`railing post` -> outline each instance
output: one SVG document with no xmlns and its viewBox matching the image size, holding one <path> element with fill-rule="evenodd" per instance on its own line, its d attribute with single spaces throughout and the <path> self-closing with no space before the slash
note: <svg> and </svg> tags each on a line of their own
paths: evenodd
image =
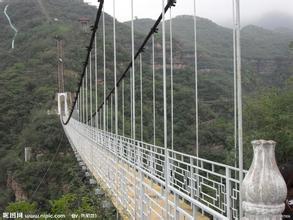
<svg viewBox="0 0 293 220">
<path fill-rule="evenodd" d="M 141 142 L 137 144 L 138 151 L 138 167 L 141 169 L 139 172 L 139 194 L 138 198 L 140 201 L 139 200 L 140 206 L 140 218 L 143 220 L 144 218 L 144 197 L 143 180 L 143 175 L 142 171 L 141 171 L 143 168 L 143 150 L 143 145 Z"/>
<path fill-rule="evenodd" d="M 230 167 L 226 167 L 226 214 L 228 219 L 232 219 L 231 216 L 231 186 L 230 184 L 231 172 L 229 168 Z"/>
<path fill-rule="evenodd" d="M 175 207 L 174 218 L 176 220 L 180 220 L 180 214 L 178 210 L 179 204 L 179 197 L 177 193 L 175 193 L 174 198 Z"/>
<path fill-rule="evenodd" d="M 244 211 L 244 220 L 282 220 L 282 213 L 284 210 L 285 206 L 284 202 L 286 198 L 287 192 L 287 188 L 284 180 L 280 172 L 276 163 L 275 156 L 275 147 L 276 143 L 273 141 L 258 140 L 256 141 L 252 141 L 253 149 L 254 154 L 252 164 L 242 184 L 242 191 L 241 191 L 243 198 L 242 206 Z"/>
</svg>

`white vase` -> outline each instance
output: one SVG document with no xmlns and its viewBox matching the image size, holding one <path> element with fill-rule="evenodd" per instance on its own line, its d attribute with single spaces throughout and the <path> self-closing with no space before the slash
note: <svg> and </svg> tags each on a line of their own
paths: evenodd
<svg viewBox="0 0 293 220">
<path fill-rule="evenodd" d="M 243 181 L 242 186 L 242 191 L 241 191 L 243 200 L 242 205 L 244 213 L 245 219 L 254 220 L 282 220 L 282 215 L 281 215 L 284 210 L 285 206 L 284 202 L 286 198 L 287 193 L 287 189 L 286 184 L 280 172 L 276 163 L 275 156 L 275 147 L 276 143 L 273 141 L 258 140 L 256 141 L 252 141 L 253 149 L 253 159 L 252 164 L 248 172 Z"/>
</svg>

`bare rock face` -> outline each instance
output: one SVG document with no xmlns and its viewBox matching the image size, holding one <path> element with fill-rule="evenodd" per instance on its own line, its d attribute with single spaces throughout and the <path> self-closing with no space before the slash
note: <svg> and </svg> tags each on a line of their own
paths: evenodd
<svg viewBox="0 0 293 220">
<path fill-rule="evenodd" d="M 20 201 L 27 200 L 27 196 L 25 192 L 23 190 L 19 183 L 17 183 L 11 175 L 8 175 L 7 182 L 7 187 L 11 188 L 14 193 L 15 197 L 15 198 L 16 201 Z"/>
<path fill-rule="evenodd" d="M 281 214 L 284 210 L 285 206 L 284 202 L 286 198 L 287 192 L 287 188 L 284 180 L 280 172 L 276 163 L 275 156 L 275 147 L 276 143 L 273 141 L 258 140 L 252 142 L 254 154 L 252 164 L 248 172 L 243 181 L 242 188 L 242 192 L 243 200 L 242 204 L 244 212 L 245 218 L 243 219 L 252 220 L 281 220 L 282 216 Z"/>
</svg>

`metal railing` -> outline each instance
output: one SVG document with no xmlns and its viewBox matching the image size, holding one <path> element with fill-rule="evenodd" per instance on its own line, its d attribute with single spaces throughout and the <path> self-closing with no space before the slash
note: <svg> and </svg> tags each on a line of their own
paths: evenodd
<svg viewBox="0 0 293 220">
<path fill-rule="evenodd" d="M 100 130 L 82 123 L 72 118 L 68 125 L 63 127 L 74 150 L 82 159 L 91 173 L 107 187 L 110 193 L 117 204 L 124 209 L 131 219 L 194 219 L 202 214 L 208 217 L 216 219 L 239 219 L 239 169 L 226 165 L 182 153 L 172 150 L 168 150 L 169 160 L 165 166 L 165 149 L 161 147 Z M 166 187 L 166 175 L 169 175 L 170 185 L 166 188 L 170 191 L 166 194 L 164 191 Z M 164 205 L 168 200 L 168 206 Z"/>
</svg>

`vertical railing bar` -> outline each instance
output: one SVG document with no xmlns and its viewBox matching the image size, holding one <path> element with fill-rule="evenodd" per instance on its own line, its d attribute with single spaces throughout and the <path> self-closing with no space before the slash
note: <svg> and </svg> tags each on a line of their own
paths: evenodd
<svg viewBox="0 0 293 220">
<path fill-rule="evenodd" d="M 105 104 L 103 110 L 103 127 L 105 132 L 106 130 L 106 44 L 105 23 L 105 4 L 103 7 L 102 17 L 103 35 L 103 65 L 104 81 L 104 92 L 103 90 L 104 96 L 104 102 Z"/>
<path fill-rule="evenodd" d="M 89 71 L 90 77 L 89 81 L 90 85 L 89 84 L 90 90 L 90 116 L 91 114 L 90 121 L 90 126 L 93 126 L 92 121 L 92 114 L 93 116 L 92 107 L 93 107 L 92 104 L 92 52 L 90 52 L 89 61 L 89 69 L 90 69 Z"/>
<path fill-rule="evenodd" d="M 86 121 L 85 121 L 87 125 L 88 123 L 88 119 L 87 121 L 88 117 L 88 81 L 87 83 L 88 79 L 88 69 L 86 66 L 86 72 L 85 83 L 86 87 L 85 85 L 86 89 L 86 92 L 85 90 L 86 94 L 85 97 L 86 95 L 86 107 L 85 105 L 86 109 Z"/>
<path fill-rule="evenodd" d="M 226 215 L 228 219 L 232 219 L 231 216 L 231 198 L 230 191 L 231 193 L 230 178 L 230 170 L 227 166 L 226 169 Z"/>
</svg>

